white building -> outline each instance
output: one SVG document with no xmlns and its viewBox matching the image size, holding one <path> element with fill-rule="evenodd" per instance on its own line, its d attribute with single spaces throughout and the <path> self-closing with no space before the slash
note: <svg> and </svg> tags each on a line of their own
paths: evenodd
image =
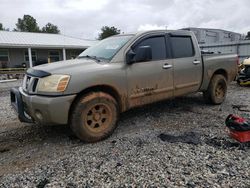
<svg viewBox="0 0 250 188">
<path fill-rule="evenodd" d="M 18 32 L 0 31 L 0 67 L 22 67 L 25 63 L 27 67 L 31 67 L 35 65 L 48 62 L 48 60 L 51 62 L 69 59 L 74 58 L 87 48 L 95 44 L 97 42 L 93 40 L 87 40 L 75 38 L 59 34 L 36 33 L 26 32 Z"/>
</svg>

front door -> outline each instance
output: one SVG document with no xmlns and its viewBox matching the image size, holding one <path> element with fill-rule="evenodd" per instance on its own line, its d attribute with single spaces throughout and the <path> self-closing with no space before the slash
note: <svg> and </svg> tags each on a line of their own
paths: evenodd
<svg viewBox="0 0 250 188">
<path fill-rule="evenodd" d="M 166 41 L 165 35 L 159 35 L 155 36 L 151 36 L 140 40 L 132 49 L 136 53 L 137 49 L 141 46 L 150 46 L 152 50 L 152 60 L 140 62 L 136 62 L 132 64 L 127 66 L 128 93 L 129 99 L 129 107 L 139 106 L 157 101 L 168 98 L 173 97 L 173 65 L 172 60 L 167 58 L 169 57 L 167 52 Z"/>
</svg>

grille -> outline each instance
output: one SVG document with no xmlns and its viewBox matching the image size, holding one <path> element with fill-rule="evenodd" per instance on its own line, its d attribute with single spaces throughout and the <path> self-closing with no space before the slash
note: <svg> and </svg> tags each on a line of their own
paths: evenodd
<svg viewBox="0 0 250 188">
<path fill-rule="evenodd" d="M 30 76 L 26 74 L 23 81 L 23 86 L 22 86 L 24 91 L 31 94 L 36 92 L 37 85 L 39 78 Z"/>
</svg>

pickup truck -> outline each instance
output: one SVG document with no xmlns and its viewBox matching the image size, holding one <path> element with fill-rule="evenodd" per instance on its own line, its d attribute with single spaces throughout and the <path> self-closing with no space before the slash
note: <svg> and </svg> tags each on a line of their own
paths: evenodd
<svg viewBox="0 0 250 188">
<path fill-rule="evenodd" d="M 43 124 L 69 124 L 75 135 L 85 142 L 95 142 L 106 138 L 111 135 L 117 125 L 119 114 L 132 108 L 152 103 L 157 101 L 164 100 L 196 92 L 203 92 L 204 99 L 213 104 L 220 104 L 225 100 L 228 83 L 234 80 L 237 73 L 238 56 L 236 54 L 218 55 L 203 55 L 200 50 L 195 36 L 192 32 L 181 30 L 157 30 L 128 34 L 123 34 L 110 37 L 101 41 L 97 44 L 84 51 L 75 59 L 37 66 L 27 70 L 22 87 L 11 89 L 11 103 L 18 113 L 18 116 L 21 122 L 25 122 Z"/>
</svg>

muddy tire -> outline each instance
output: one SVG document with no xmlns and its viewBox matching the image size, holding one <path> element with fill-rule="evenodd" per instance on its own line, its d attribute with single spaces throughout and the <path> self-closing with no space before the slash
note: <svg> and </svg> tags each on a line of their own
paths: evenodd
<svg viewBox="0 0 250 188">
<path fill-rule="evenodd" d="M 78 100 L 73 109 L 71 116 L 70 126 L 73 132 L 77 137 L 83 141 L 88 142 L 96 142 L 104 139 L 111 135 L 115 129 L 117 125 L 118 113 L 118 106 L 116 101 L 113 97 L 108 94 L 101 92 L 94 92 L 89 94 L 85 95 Z"/>
<path fill-rule="evenodd" d="M 211 80 L 207 91 L 203 92 L 203 96 L 207 103 L 214 104 L 220 104 L 225 101 L 227 90 L 227 83 L 226 78 L 222 75 L 217 74 L 219 75 L 214 75 Z"/>
</svg>

